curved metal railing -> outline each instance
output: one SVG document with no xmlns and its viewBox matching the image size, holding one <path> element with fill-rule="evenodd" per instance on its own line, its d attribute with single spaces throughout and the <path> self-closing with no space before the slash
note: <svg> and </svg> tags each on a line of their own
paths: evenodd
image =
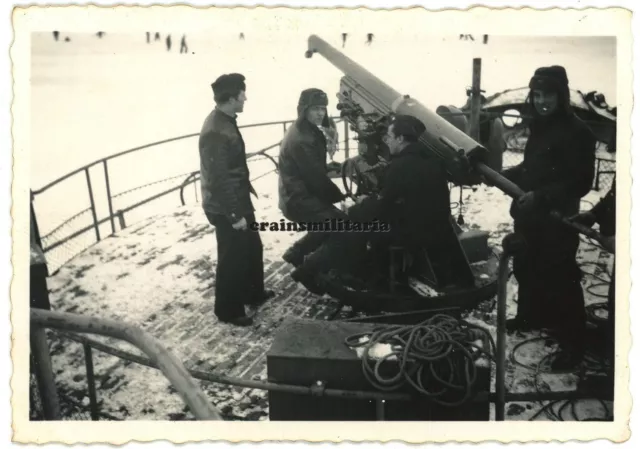
<svg viewBox="0 0 640 449">
<path fill-rule="evenodd" d="M 191 410 L 198 420 L 222 420 L 221 414 L 213 405 L 177 357 L 165 348 L 160 341 L 138 327 L 117 321 L 60 312 L 55 312 L 31 308 L 30 314 L 31 330 L 31 349 L 34 360 L 34 367 L 46 420 L 60 420 L 60 412 L 56 387 L 45 329 L 50 328 L 75 332 L 96 334 L 126 341 L 141 350 L 157 368 L 159 368 Z M 93 394 L 89 394 L 93 409 L 96 409 L 95 385 L 93 385 Z"/>
<path fill-rule="evenodd" d="M 197 195 L 197 184 L 200 178 L 198 170 L 185 173 L 154 181 L 113 194 L 111 190 L 111 175 L 109 168 L 109 163 L 124 156 L 146 149 L 163 146 L 170 143 L 198 137 L 200 133 L 191 133 L 131 148 L 86 164 L 48 183 L 42 187 L 31 191 L 31 208 L 35 238 L 45 254 L 51 272 L 54 272 L 68 261 L 94 244 L 102 240 L 104 231 L 103 225 L 110 224 L 109 236 L 126 227 L 126 214 L 147 204 L 178 191 L 181 205 L 186 205 L 185 189 L 193 184 Z M 39 222 L 34 203 L 37 197 L 84 172 L 86 180 L 86 189 L 89 200 L 89 207 L 79 208 L 80 210 L 51 228 L 45 235 L 41 236 L 39 230 Z M 99 217 L 96 205 L 95 184 L 92 180 L 90 170 L 102 165 L 104 174 L 104 187 L 108 211 L 106 216 Z M 132 203 L 116 209 L 114 205 L 114 200 L 144 189 L 181 180 L 183 180 L 169 188 L 163 189 Z M 267 152 L 280 146 L 280 140 L 260 150 L 246 154 L 248 159 L 262 156 L 270 160 L 275 168 L 251 180 L 255 180 L 277 171 L 277 159 Z M 295 120 L 284 120 L 242 125 L 240 129 L 267 127 L 282 127 L 283 134 Z M 345 156 L 349 158 L 349 124 L 339 117 L 333 117 L 335 124 L 344 123 L 344 135 L 340 143 L 341 150 L 345 151 Z M 91 239 L 88 235 L 93 229 L 95 237 Z M 58 198 L 51 203 L 57 204 L 62 200 Z M 83 224 L 74 225 L 74 223 L 83 221 L 85 219 Z M 73 195 L 82 199 L 82 194 Z M 54 250 L 58 250 L 57 254 L 53 255 Z M 86 220 L 90 213 L 90 220 Z M 64 246 L 67 251 L 62 251 Z M 69 201 L 68 197 L 63 201 Z"/>
</svg>

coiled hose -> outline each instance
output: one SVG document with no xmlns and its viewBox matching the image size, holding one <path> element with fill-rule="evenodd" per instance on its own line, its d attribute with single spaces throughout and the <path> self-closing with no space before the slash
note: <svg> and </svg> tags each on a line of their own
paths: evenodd
<svg viewBox="0 0 640 449">
<path fill-rule="evenodd" d="M 383 391 L 397 390 L 407 385 L 437 404 L 450 407 L 460 406 L 472 398 L 477 375 L 476 361 L 484 354 L 493 360 L 495 352 L 495 341 L 486 329 L 446 315 L 438 314 L 416 325 L 397 325 L 374 329 L 372 333 L 362 333 L 349 336 L 345 340 L 345 344 L 351 348 L 364 347 L 362 358 L 363 373 L 372 386 Z M 377 344 L 390 344 L 391 351 L 377 359 L 373 358 L 369 351 Z M 491 345 L 491 352 L 474 343 L 478 340 L 489 341 Z M 391 360 L 397 363 L 383 363 Z"/>
</svg>

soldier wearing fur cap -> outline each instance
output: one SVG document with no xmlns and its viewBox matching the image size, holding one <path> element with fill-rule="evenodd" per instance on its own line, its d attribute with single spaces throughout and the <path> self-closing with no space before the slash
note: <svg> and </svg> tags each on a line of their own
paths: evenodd
<svg viewBox="0 0 640 449">
<path fill-rule="evenodd" d="M 216 106 L 204 122 L 199 141 L 202 201 L 203 208 L 209 221 L 216 229 L 217 259 L 214 312 L 221 321 L 242 326 L 252 325 L 252 319 L 245 314 L 244 305 L 259 305 L 274 294 L 264 290 L 263 249 L 259 233 L 248 230 L 248 225 L 255 221 L 253 204 L 250 195 L 257 195 L 250 182 L 244 142 L 236 123 L 237 114 L 243 112 L 246 95 L 245 76 L 234 73 L 222 75 L 211 85 Z"/>
<path fill-rule="evenodd" d="M 279 157 L 279 207 L 285 217 L 294 222 L 323 222 L 327 219 L 346 219 L 346 215 L 333 205 L 344 199 L 344 195 L 327 175 L 327 143 L 326 138 L 320 127 L 329 127 L 329 119 L 327 115 L 328 96 L 321 89 L 311 88 L 301 92 L 297 108 L 298 118 L 288 130 L 282 142 Z M 283 256 L 284 260 L 298 267 L 302 266 L 305 257 L 318 249 L 328 235 L 323 232 L 311 232 L 296 242 Z M 292 276 L 297 280 L 304 271 L 294 270 Z"/>
<path fill-rule="evenodd" d="M 515 236 L 524 244 L 523 249 L 514 259 L 514 274 L 518 282 L 518 315 L 506 324 L 509 330 L 525 330 L 545 327 L 556 332 L 562 350 L 552 366 L 557 369 L 571 368 L 581 361 L 584 350 L 584 336 L 586 320 L 580 270 L 575 259 L 580 237 L 573 231 L 549 217 L 550 210 L 558 211 L 565 216 L 572 216 L 579 212 L 580 199 L 590 191 L 594 175 L 595 150 L 596 140 L 589 127 L 574 114 L 571 108 L 567 72 L 560 66 L 537 68 L 530 82 L 529 102 L 532 113 L 529 136 L 525 149 L 523 163 L 502 173 L 527 193 L 513 202 L 510 211 L 514 221 Z"/>
</svg>

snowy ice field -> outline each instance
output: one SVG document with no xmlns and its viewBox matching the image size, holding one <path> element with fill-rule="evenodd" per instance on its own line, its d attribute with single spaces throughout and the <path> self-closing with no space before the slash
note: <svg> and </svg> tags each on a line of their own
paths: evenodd
<svg viewBox="0 0 640 449">
<path fill-rule="evenodd" d="M 236 36 L 187 36 L 190 54 L 179 55 L 179 34 L 173 34 L 173 50 L 167 53 L 163 41 L 147 44 L 143 30 L 137 35 L 106 35 L 100 40 L 94 35 L 70 34 L 71 42 L 54 42 L 50 32 L 32 35 L 31 184 L 35 189 L 81 165 L 124 149 L 175 136 L 197 132 L 213 104 L 209 85 L 220 73 L 243 72 L 247 77 L 249 99 L 238 123 L 243 124 L 294 118 L 299 92 L 306 87 L 320 87 L 329 93 L 330 111 L 335 113 L 335 94 L 341 74 L 322 58 L 304 59 L 307 35 L 246 36 L 246 41 L 238 41 Z M 440 104 L 463 105 L 466 87 L 470 84 L 472 57 L 483 57 L 482 87 L 489 93 L 526 85 L 535 67 L 560 63 L 567 68 L 572 88 L 605 92 L 609 104 L 615 104 L 615 40 L 603 38 L 552 38 L 534 39 L 491 37 L 489 46 L 476 42 L 457 41 L 457 37 L 393 36 L 377 35 L 372 46 L 364 46 L 364 36 L 350 36 L 345 53 L 399 91 L 410 94 L 434 110 Z M 134 320 L 142 319 L 149 308 L 138 299 L 154 297 L 158 310 L 195 284 L 185 286 L 179 267 L 172 265 L 168 271 L 147 278 L 149 271 L 122 260 L 103 269 L 94 268 L 81 277 L 71 268 L 90 265 L 91 253 L 76 258 L 71 266 L 52 279 L 50 287 L 58 292 L 52 299 L 69 308 L 69 291 L 78 286 L 96 300 L 86 301 L 79 297 L 71 302 L 81 307 L 76 312 Z M 147 182 L 198 169 L 197 139 L 191 139 L 135 154 L 110 166 L 112 192 L 118 192 Z M 127 368 L 128 387 L 106 394 L 104 406 L 116 415 L 119 407 L 126 404 L 130 419 L 166 419 L 167 409 L 182 410 L 175 392 L 167 397 L 165 381 L 159 373 L 150 374 L 148 369 Z M 491 232 L 490 242 L 496 245 L 511 228 L 507 197 L 495 189 L 482 186 L 474 192 L 465 189 L 465 221 Z M 55 188 L 35 203 L 43 232 L 88 205 L 84 176 Z M 276 176 L 265 176 L 255 184 L 261 196 L 257 217 L 278 221 Z M 185 221 L 172 228 L 171 222 L 161 217 L 174 211 L 158 211 L 158 223 L 166 234 L 143 235 L 138 243 L 147 250 L 164 246 L 176 232 L 186 232 Z M 282 130 L 277 128 L 270 130 L 248 130 L 243 133 L 250 153 L 280 140 Z M 170 255 L 198 259 L 213 253 L 215 240 L 211 234 L 203 244 L 171 248 Z M 81 359 L 58 356 L 53 358 L 57 369 L 77 365 L 78 371 L 66 370 L 59 380 L 72 387 L 83 369 Z M 295 235 L 266 235 L 265 258 L 276 260 Z M 207 221 L 197 207 L 190 208 L 195 232 L 206 232 Z M 538 359 L 548 349 L 534 345 L 520 354 L 529 363 Z M 546 381 L 551 386 L 571 387 L 576 379 L 562 375 Z M 257 160 L 249 165 L 253 177 L 271 166 L 268 160 Z M 118 243 L 108 239 L 93 249 L 106 252 Z M 491 312 L 479 311 L 470 320 L 496 319 Z M 509 314 L 515 313 L 514 286 L 511 282 Z M 133 276 L 125 282 L 109 282 L 126 272 Z M 534 409 L 514 413 L 511 419 L 533 414 Z M 591 248 L 584 246 L 580 257 L 590 259 Z M 225 353 L 207 355 L 218 364 Z M 410 69 L 405 65 L 408 55 L 418 66 Z M 451 201 L 458 201 L 458 189 L 453 189 Z M 328 40 L 339 49 L 339 36 Z M 587 199 L 592 202 L 600 196 L 593 191 Z M 532 387 L 524 381 L 514 389 Z M 587 294 L 589 302 L 601 300 Z M 585 288 L 595 281 L 586 279 Z M 265 419 L 263 410 L 256 419 Z M 104 202 L 97 205 L 104 211 Z"/>
</svg>

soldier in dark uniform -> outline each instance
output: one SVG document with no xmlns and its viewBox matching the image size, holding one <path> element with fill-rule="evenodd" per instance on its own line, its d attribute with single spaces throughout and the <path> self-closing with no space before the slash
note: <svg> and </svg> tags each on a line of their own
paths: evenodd
<svg viewBox="0 0 640 449">
<path fill-rule="evenodd" d="M 555 332 L 562 350 L 551 365 L 555 369 L 570 369 L 581 361 L 584 351 L 584 338 L 586 319 L 580 269 L 575 261 L 580 238 L 577 233 L 550 217 L 549 212 L 555 210 L 566 216 L 572 216 L 579 212 L 580 199 L 590 191 L 594 175 L 595 149 L 596 140 L 589 127 L 574 114 L 570 105 L 568 79 L 565 69 L 559 66 L 537 68 L 529 84 L 531 91 L 529 96 L 533 117 L 522 163 L 502 173 L 527 193 L 519 199 L 513 201 L 510 211 L 514 221 L 515 236 L 524 242 L 524 250 L 514 257 L 514 274 L 518 282 L 518 301 L 517 316 L 506 323 L 509 331 L 548 328 Z"/>
<path fill-rule="evenodd" d="M 346 197 L 327 175 L 327 140 L 320 127 L 329 125 L 326 109 L 329 97 L 321 90 L 312 88 L 302 91 L 297 109 L 298 119 L 287 131 L 281 145 L 279 160 L 279 207 L 285 217 L 293 222 L 323 222 L 327 219 L 347 219 L 346 215 L 333 205 Z M 309 232 L 286 251 L 282 258 L 298 268 L 303 264 L 304 258 L 316 250 L 329 235 L 325 232 Z M 291 273 L 295 280 L 303 282 L 299 275 L 304 275 L 304 269 Z"/>
<path fill-rule="evenodd" d="M 259 233 L 249 230 L 248 226 L 256 220 L 250 194 L 257 196 L 250 182 L 244 142 L 236 123 L 237 114 L 242 112 L 246 96 L 245 77 L 239 73 L 220 76 L 212 85 L 216 106 L 206 119 L 200 135 L 199 146 L 201 169 L 202 204 L 209 222 L 216 228 L 217 252 L 217 265 L 215 283 L 215 314 L 221 321 L 241 326 L 250 326 L 254 321 L 245 314 L 244 305 L 259 305 L 273 296 L 273 292 L 264 290 L 263 267 L 263 248 Z"/>
<path fill-rule="evenodd" d="M 348 219 L 352 225 L 359 224 L 361 229 L 366 229 L 365 224 L 380 223 L 379 231 L 389 230 L 390 232 L 334 232 L 319 249 L 307 258 L 302 268 L 314 274 L 325 273 L 332 269 L 362 279 L 372 275 L 361 270 L 368 260 L 375 259 L 374 267 L 383 265 L 389 245 L 399 245 L 412 251 L 426 250 L 443 281 L 453 274 L 448 268 L 448 249 L 456 237 L 451 223 L 450 198 L 446 172 L 441 160 L 427 151 L 418 140 L 426 129 L 423 123 L 411 116 L 399 115 L 390 125 L 384 138 L 391 154 L 391 161 L 385 173 L 382 190 L 379 195 L 359 198 L 358 203 L 348 210 Z M 368 242 L 373 250 L 367 251 Z"/>
<path fill-rule="evenodd" d="M 382 191 L 378 198 L 372 199 L 378 203 L 378 217 L 380 221 L 390 225 L 391 233 L 371 234 L 378 246 L 387 254 L 386 247 L 390 244 L 401 246 L 414 252 L 425 250 L 443 282 L 453 281 L 453 275 L 448 268 L 448 248 L 456 238 L 455 232 L 451 224 L 450 195 L 446 171 L 441 160 L 426 150 L 419 140 L 426 128 L 421 121 L 411 116 L 401 115 L 395 117 L 383 140 L 390 150 L 391 160 L 384 177 Z"/>
</svg>

